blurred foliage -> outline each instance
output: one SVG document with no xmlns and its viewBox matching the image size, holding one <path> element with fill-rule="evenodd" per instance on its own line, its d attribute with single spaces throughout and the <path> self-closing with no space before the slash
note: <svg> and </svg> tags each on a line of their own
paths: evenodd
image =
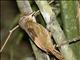
<svg viewBox="0 0 80 60">
<path fill-rule="evenodd" d="M 71 39 L 75 37 L 79 36 L 79 31 L 78 30 L 80 26 L 79 27 L 79 23 L 78 20 L 76 16 L 77 16 L 77 7 L 75 6 L 79 5 L 75 2 L 77 1 L 71 1 L 73 0 L 69 1 L 63 1 L 59 2 L 61 3 L 61 13 L 63 25 L 63 29 L 65 34 L 67 38 L 67 39 Z M 77 42 L 79 43 L 71 44 L 70 46 L 72 49 L 75 55 L 77 60 L 80 60 L 80 52 L 79 54 L 80 50 L 80 42 Z M 78 16 L 78 18 L 79 18 L 79 17 Z"/>
<path fill-rule="evenodd" d="M 32 52 L 32 48 L 29 41 L 29 36 L 26 34 L 28 33 L 26 33 L 20 28 L 18 29 L 14 32 L 13 33 L 11 37 L 5 47 L 2 53 L 1 54 L 1 60 L 35 60 L 33 50 Z M 16 0 L 12 1 L 1 1 L 1 20 L 0 21 L 1 27 L 0 31 L 1 35 L 0 33 L 1 39 L 1 47 L 5 41 L 8 34 L 9 34 L 9 30 L 16 26 L 18 23 L 19 18 L 20 16 L 20 12 L 16 2 Z M 63 22 L 62 24 L 61 20 L 62 22 L 61 18 L 60 5 L 55 3 L 59 3 L 60 2 L 56 1 L 57 2 L 49 5 L 52 7 L 54 6 L 53 11 L 55 11 L 56 16 L 59 23 L 60 23 L 61 27 L 63 26 Z M 46 24 L 42 15 L 40 15 L 42 14 L 38 15 L 36 19 L 38 20 L 36 21 L 44 26 L 46 26 Z M 37 5 L 33 3 L 35 3 L 35 2 L 30 0 L 30 4 L 33 10 L 33 11 L 37 11 L 39 9 Z M 78 49 L 77 45 L 76 48 Z M 47 1 L 49 2 L 50 0 Z M 76 53 L 78 53 L 77 51 Z M 74 49 L 75 51 L 75 48 Z M 80 52 L 79 53 L 80 55 Z"/>
<path fill-rule="evenodd" d="M 1 60 L 34 60 L 33 56 L 32 47 L 31 49 L 30 44 L 28 40 L 29 39 L 27 34 L 26 33 L 25 34 L 23 30 L 19 28 L 20 29 L 18 29 L 15 31 L 13 33 L 6 45 L 2 53 L 1 54 Z M 1 1 L 1 27 L 0 31 L 1 35 L 0 33 L 1 39 L 1 47 L 5 41 L 8 34 L 9 34 L 9 30 L 16 26 L 18 24 L 19 16 L 20 18 L 20 13 L 18 9 L 16 1 Z"/>
</svg>

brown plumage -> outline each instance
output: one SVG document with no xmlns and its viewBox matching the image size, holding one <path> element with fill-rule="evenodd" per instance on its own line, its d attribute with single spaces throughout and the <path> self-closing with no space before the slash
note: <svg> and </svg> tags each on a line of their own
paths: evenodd
<svg viewBox="0 0 80 60">
<path fill-rule="evenodd" d="M 39 48 L 46 52 L 51 52 L 54 56 L 60 60 L 64 60 L 62 54 L 58 51 L 55 49 L 55 47 L 52 42 L 51 39 L 50 32 L 49 34 L 48 30 L 46 30 L 43 26 L 38 23 L 34 22 L 32 17 L 30 14 L 29 16 L 25 16 L 20 19 L 19 24 L 21 27 L 21 28 L 25 30 L 33 41 Z"/>
</svg>

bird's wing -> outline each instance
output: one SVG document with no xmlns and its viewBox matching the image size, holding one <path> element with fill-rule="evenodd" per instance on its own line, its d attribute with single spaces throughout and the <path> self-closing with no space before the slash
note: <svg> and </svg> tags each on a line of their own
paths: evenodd
<svg viewBox="0 0 80 60">
<path fill-rule="evenodd" d="M 35 37 L 35 39 L 34 43 L 41 49 L 46 52 L 48 51 L 46 49 L 40 41 L 40 39 L 39 41 L 37 37 Z"/>
</svg>

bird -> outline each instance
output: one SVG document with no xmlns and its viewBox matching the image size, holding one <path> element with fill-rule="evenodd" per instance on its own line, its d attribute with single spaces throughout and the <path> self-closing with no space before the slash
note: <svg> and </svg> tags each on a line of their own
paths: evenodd
<svg viewBox="0 0 80 60">
<path fill-rule="evenodd" d="M 29 14 L 31 15 L 26 15 L 20 18 L 19 23 L 20 27 L 24 30 L 25 30 L 25 31 L 29 36 L 36 46 L 47 53 L 49 53 L 49 52 L 53 54 L 51 55 L 54 55 L 57 59 L 62 60 L 64 60 L 63 56 L 57 49 L 56 51 L 55 44 L 53 44 L 51 37 L 51 35 L 49 31 L 44 27 L 40 24 L 34 21 L 33 18 L 33 14 Z"/>
</svg>

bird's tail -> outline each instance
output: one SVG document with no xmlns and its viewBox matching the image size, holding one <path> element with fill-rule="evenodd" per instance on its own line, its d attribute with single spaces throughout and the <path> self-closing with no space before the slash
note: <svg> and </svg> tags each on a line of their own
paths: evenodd
<svg viewBox="0 0 80 60">
<path fill-rule="evenodd" d="M 52 50 L 51 48 L 50 51 L 54 56 L 60 60 L 64 60 L 64 59 L 61 53 L 55 49 Z"/>
</svg>

